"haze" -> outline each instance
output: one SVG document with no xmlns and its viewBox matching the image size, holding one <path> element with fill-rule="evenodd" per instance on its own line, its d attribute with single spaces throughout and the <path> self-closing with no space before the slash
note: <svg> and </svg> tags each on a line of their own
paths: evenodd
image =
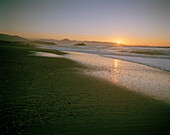
<svg viewBox="0 0 170 135">
<path fill-rule="evenodd" d="M 136 45 L 143 45 L 166 46 L 170 46 L 170 0 L 35 0 L 0 0 L 0 16 L 1 20 L 0 25 L 0 32 L 2 33 L 19 35 L 28 38 L 42 38 L 59 39 L 68 38 L 74 40 L 82 40 L 101 41 L 118 42 L 123 44 Z"/>
</svg>

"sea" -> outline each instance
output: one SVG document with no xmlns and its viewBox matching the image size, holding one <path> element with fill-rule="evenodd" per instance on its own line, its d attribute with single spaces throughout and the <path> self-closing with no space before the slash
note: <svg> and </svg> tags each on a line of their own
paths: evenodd
<svg viewBox="0 0 170 135">
<path fill-rule="evenodd" d="M 156 47 L 122 46 L 108 46 L 104 45 L 96 46 L 92 45 L 84 46 L 62 45 L 41 45 L 42 48 L 58 50 L 63 51 L 67 53 L 67 55 L 60 56 L 60 57 L 67 58 L 87 66 L 87 68 L 81 72 L 90 75 L 106 80 L 115 84 L 121 87 L 127 88 L 129 90 L 152 97 L 152 98 L 164 101 L 170 103 L 170 47 Z M 50 56 L 58 57 L 54 54 L 49 55 L 49 54 L 42 52 L 38 52 L 41 54 L 34 54 L 37 56 L 52 57 Z"/>
<path fill-rule="evenodd" d="M 55 45 L 57 46 L 45 46 L 51 49 L 54 49 L 64 51 L 82 52 L 84 53 L 97 54 L 104 57 L 108 57 L 116 59 L 137 63 L 164 70 L 169 72 L 170 70 L 170 47 L 151 47 L 129 46 L 109 46 L 101 45 L 99 46 L 95 45 L 82 46 L 64 45 L 65 46 L 59 45 Z"/>
</svg>

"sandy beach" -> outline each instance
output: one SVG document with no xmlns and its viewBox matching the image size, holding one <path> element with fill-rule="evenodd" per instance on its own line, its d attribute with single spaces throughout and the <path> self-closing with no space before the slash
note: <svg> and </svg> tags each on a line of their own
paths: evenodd
<svg viewBox="0 0 170 135">
<path fill-rule="evenodd" d="M 86 74 L 95 76 L 104 79 L 117 85 L 121 87 L 124 87 L 135 92 L 150 96 L 150 97 L 170 103 L 170 72 L 168 72 L 158 69 L 147 66 L 141 64 L 135 63 L 130 62 L 117 59 L 109 58 L 100 56 L 95 54 L 91 54 L 78 52 L 74 52 L 64 51 L 69 54 L 65 56 L 65 57 L 78 62 L 88 67 L 84 70 L 82 71 L 86 73 Z"/>
<path fill-rule="evenodd" d="M 1 20 L 0 25 L 0 135 L 170 135 L 170 0 L 0 0 L 0 16 Z"/>
<path fill-rule="evenodd" d="M 105 56 L 101 56 L 97 54 L 79 52 L 71 51 L 63 51 L 68 54 L 62 56 L 51 53 L 37 52 L 33 53 L 33 55 L 37 56 L 48 57 L 54 57 L 56 58 L 61 57 L 65 58 L 70 59 L 84 65 L 87 68 L 80 71 L 82 72 L 89 75 L 106 80 L 120 87 L 123 87 L 143 95 L 149 96 L 158 100 L 164 101 L 165 102 L 170 103 L 170 90 L 169 92 L 170 84 L 170 72 L 169 72 L 141 64 L 113 58 L 109 58 Z M 40 46 L 40 48 L 56 50 L 56 48 L 54 47 L 44 46 Z"/>
<path fill-rule="evenodd" d="M 103 58 L 104 62 L 99 56 L 92 56 L 85 54 L 76 53 L 68 54 L 55 50 L 47 50 L 24 45 L 19 45 L 12 43 L 1 43 L 0 55 L 1 91 L 0 95 L 1 107 L 1 122 L 0 127 L 3 134 L 25 134 L 29 135 L 66 134 L 127 134 L 143 135 L 144 134 L 152 135 L 161 134 L 168 134 L 170 131 L 170 106 L 168 102 L 170 100 L 162 100 L 166 94 L 168 84 L 164 87 L 160 86 L 163 92 L 163 95 L 159 101 L 156 94 L 152 92 L 154 88 L 151 84 L 145 84 L 147 86 L 139 85 L 140 80 L 136 81 L 133 81 L 134 78 L 121 77 L 123 72 L 127 76 L 136 74 L 140 68 L 136 67 L 138 65 L 134 65 L 138 70 L 132 72 L 127 62 Z M 160 79 L 163 75 L 168 78 L 169 74 L 165 75 L 160 70 L 152 69 L 146 67 L 145 71 L 142 66 L 142 73 L 137 74 L 137 78 L 144 76 L 150 78 L 149 72 L 158 72 Z M 125 82 L 130 83 L 140 86 L 142 92 L 137 92 L 133 89 L 122 87 Z M 52 57 L 45 57 L 40 53 L 41 57 L 32 55 L 36 52 L 53 53 Z M 111 63 L 110 67 L 114 66 L 113 71 L 109 71 L 108 63 Z M 148 87 L 151 91 L 151 95 L 145 93 Z M 159 78 L 154 77 L 154 84 Z M 101 66 L 98 64 L 106 65 L 106 67 Z M 89 62 L 87 57 L 91 57 Z M 116 68 L 116 62 L 119 68 Z M 109 79 L 112 75 L 111 80 Z M 164 83 L 166 84 L 166 79 Z"/>
</svg>

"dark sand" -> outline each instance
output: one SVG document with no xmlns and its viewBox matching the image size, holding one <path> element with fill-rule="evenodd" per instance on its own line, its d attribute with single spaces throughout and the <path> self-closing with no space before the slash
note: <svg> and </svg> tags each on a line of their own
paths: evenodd
<svg viewBox="0 0 170 135">
<path fill-rule="evenodd" d="M 0 134 L 16 134 L 39 135 L 78 134 L 128 134 L 132 135 L 145 134 L 151 135 L 152 134 L 170 134 L 170 105 L 138 94 L 116 86 L 106 81 L 93 77 L 82 74 L 79 70 L 86 67 L 68 59 L 60 58 L 51 58 L 30 56 L 30 51 L 39 51 L 52 52 L 61 55 L 65 53 L 57 51 L 38 49 L 33 47 L 20 44 L 2 42 L 0 46 L 0 105 L 1 103 L 0 112 Z"/>
</svg>

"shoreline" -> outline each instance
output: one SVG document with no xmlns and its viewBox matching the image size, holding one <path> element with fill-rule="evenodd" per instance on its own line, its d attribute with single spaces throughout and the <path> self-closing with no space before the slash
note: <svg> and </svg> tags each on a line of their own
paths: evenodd
<svg viewBox="0 0 170 135">
<path fill-rule="evenodd" d="M 169 112 L 170 114 L 170 105 L 161 101 L 156 100 L 119 87 L 105 80 L 95 77 L 83 74 L 81 71 L 88 68 L 87 67 L 76 62 L 75 61 L 59 57 L 56 58 L 31 56 L 30 51 L 53 53 L 57 55 L 66 54 L 59 51 L 39 49 L 29 46 L 21 46 L 6 44 L 8 45 L 0 45 L 1 49 L 0 58 L 0 68 L 2 81 L 0 81 L 1 85 L 0 97 L 2 115 L 0 116 L 1 120 L 0 127 L 2 134 L 17 134 L 32 135 L 77 134 L 117 134 L 115 135 L 124 134 L 147 134 L 151 135 L 158 134 L 165 134 L 169 133 L 170 119 Z"/>
<path fill-rule="evenodd" d="M 146 64 L 133 61 L 129 60 L 126 59 L 126 61 L 125 59 L 113 57 L 108 55 L 107 57 L 107 55 L 103 55 L 103 57 L 111 58 L 120 60 L 125 61 L 139 64 L 147 66 L 153 68 L 161 70 L 166 72 L 170 72 L 170 70 L 164 69 L 166 68 L 161 68 L 154 66 L 153 66 Z M 101 54 L 100 56 L 102 56 Z M 131 56 L 130 55 L 130 57 L 131 57 Z"/>
<path fill-rule="evenodd" d="M 152 67 L 142 64 L 118 59 L 110 58 L 96 54 L 92 54 L 79 52 L 69 51 L 62 51 L 68 54 L 62 57 L 67 58 L 75 61 L 88 67 L 86 69 L 82 71 L 86 74 L 94 76 L 99 78 L 104 79 L 116 85 L 121 87 L 126 88 L 131 91 L 132 91 L 149 96 L 158 100 L 164 101 L 165 102 L 170 103 L 170 94 L 169 90 L 170 86 L 170 73 L 166 71 L 156 68 Z"/>
<path fill-rule="evenodd" d="M 124 87 L 135 92 L 150 96 L 150 97 L 170 103 L 170 90 L 169 92 L 170 84 L 170 73 L 156 68 L 150 67 L 146 65 L 130 62 L 127 61 L 110 58 L 102 58 L 104 57 L 99 55 L 93 54 L 88 54 L 82 53 L 72 52 L 64 51 L 73 55 L 73 56 L 66 55 L 66 58 L 69 58 L 74 60 L 80 63 L 91 67 L 93 69 L 90 69 L 90 68 L 85 71 L 87 74 L 95 76 L 100 78 L 105 79 L 119 86 Z M 76 57 L 75 55 L 79 54 Z"/>
<path fill-rule="evenodd" d="M 86 54 L 96 54 L 96 55 L 99 55 L 103 57 L 107 57 L 107 58 L 119 59 L 119 60 L 128 61 L 128 62 L 132 62 L 132 63 L 138 63 L 138 64 L 146 65 L 146 66 L 153 67 L 153 68 L 160 69 L 160 70 L 167 71 L 167 72 L 170 72 L 170 69 L 168 68 L 167 68 L 169 65 L 166 65 L 166 66 L 164 65 L 163 67 L 162 66 L 158 66 L 158 62 L 157 59 L 161 59 L 161 61 L 159 61 L 159 63 L 162 62 L 162 60 L 165 60 L 165 58 L 163 58 L 161 57 L 159 58 L 159 57 L 155 58 L 155 59 L 152 59 L 152 57 L 146 57 L 146 56 L 144 56 L 142 57 L 142 56 L 136 56 L 135 57 L 131 55 L 121 55 L 121 54 L 115 54 L 115 56 L 113 55 L 108 54 L 107 53 L 105 54 L 105 53 L 102 54 L 102 53 L 98 53 L 93 50 L 93 51 L 87 51 L 87 50 L 82 51 L 81 49 L 83 49 L 83 48 L 75 48 L 73 49 L 73 48 L 63 48 L 60 46 L 58 47 L 56 46 L 55 48 L 54 46 L 49 46 L 49 45 L 39 45 L 40 47 L 42 47 L 42 48 L 46 48 L 46 49 L 52 49 L 52 50 L 60 50 L 60 51 L 80 52 L 80 53 L 86 53 Z M 143 59 L 147 59 L 147 61 L 141 62 L 140 61 L 143 61 Z M 134 58 L 140 58 L 137 60 L 134 59 Z M 161 64 L 165 64 L 165 62 L 161 63 Z M 168 58 L 166 58 L 166 60 L 168 60 Z M 149 63 L 152 63 L 152 64 L 149 64 Z M 156 66 L 155 63 L 157 63 Z M 89 50 L 90 48 L 88 48 Z M 129 57 L 131 58 L 129 59 Z M 167 64 L 168 62 L 166 62 Z M 154 62 L 151 62 L 154 61 Z M 74 50 L 74 49 L 76 49 Z M 125 58 L 125 57 L 127 57 Z M 155 60 L 156 59 L 156 61 Z M 86 48 L 87 49 L 87 48 Z M 94 51 L 94 52 L 93 51 Z M 128 57 L 128 58 L 127 58 Z M 165 66 L 165 67 L 164 66 Z"/>
</svg>

